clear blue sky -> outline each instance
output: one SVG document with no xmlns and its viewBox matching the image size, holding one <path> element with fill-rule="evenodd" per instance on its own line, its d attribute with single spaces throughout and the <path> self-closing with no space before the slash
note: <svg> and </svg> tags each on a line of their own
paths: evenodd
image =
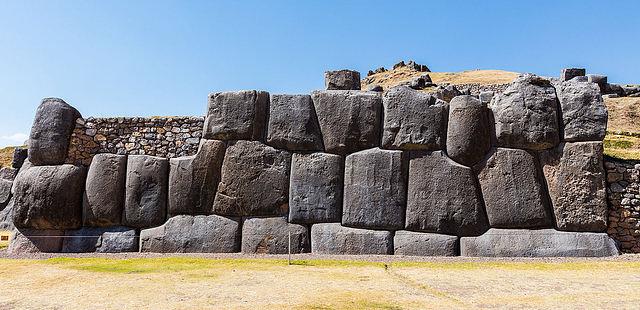
<svg viewBox="0 0 640 310">
<path fill-rule="evenodd" d="M 468 69 L 500 69 L 556 76 L 562 67 L 585 66 L 589 72 L 607 74 L 613 82 L 640 82 L 640 1 L 444 1 L 227 1 L 4 1 L 0 3 L 0 145 L 21 143 L 29 132 L 34 112 L 41 98 L 53 96 L 62 98 L 80 110 L 84 116 L 202 115 L 205 111 L 207 94 L 213 91 L 247 89 L 261 89 L 276 93 L 304 93 L 323 87 L 323 71 L 330 69 L 351 68 L 366 74 L 367 70 L 380 66 L 389 66 L 401 59 L 412 59 L 428 65 L 433 71 L 456 71 Z"/>
</svg>

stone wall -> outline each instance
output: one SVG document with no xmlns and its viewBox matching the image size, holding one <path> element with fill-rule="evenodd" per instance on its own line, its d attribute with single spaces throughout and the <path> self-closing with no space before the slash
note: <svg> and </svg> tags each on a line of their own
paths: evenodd
<svg viewBox="0 0 640 310">
<path fill-rule="evenodd" d="M 623 161 L 612 159 L 608 159 L 605 163 L 607 173 L 609 212 L 609 221 L 608 234 L 620 243 L 622 251 L 628 253 L 640 253 L 640 162 L 634 161 Z"/>
</svg>

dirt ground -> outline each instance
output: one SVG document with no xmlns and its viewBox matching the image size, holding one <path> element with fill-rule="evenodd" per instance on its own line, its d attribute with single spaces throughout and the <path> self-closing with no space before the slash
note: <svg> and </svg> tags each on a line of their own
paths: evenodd
<svg viewBox="0 0 640 310">
<path fill-rule="evenodd" d="M 640 306 L 640 254 L 601 259 L 488 259 L 466 258 L 428 258 L 385 256 L 336 256 L 294 255 L 292 265 L 288 265 L 287 256 L 207 255 L 168 255 L 146 254 L 90 255 L 32 255 L 27 257 L 9 257 L 0 253 L 0 305 L 0 309 L 200 309 L 206 308 L 239 309 L 412 309 L 523 308 L 598 309 L 609 308 L 628 309 Z"/>
</svg>

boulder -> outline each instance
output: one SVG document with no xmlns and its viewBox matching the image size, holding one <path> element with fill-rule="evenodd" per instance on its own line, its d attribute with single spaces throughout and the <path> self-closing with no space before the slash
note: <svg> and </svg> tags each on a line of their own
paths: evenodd
<svg viewBox="0 0 640 310">
<path fill-rule="evenodd" d="M 240 224 L 238 220 L 215 215 L 206 216 L 202 215 L 194 216 L 181 215 L 170 218 L 164 225 L 158 227 L 142 230 L 140 234 L 140 252 L 174 253 L 227 253 L 238 252 L 240 248 Z"/>
<path fill-rule="evenodd" d="M 324 75 L 325 79 L 325 90 L 361 90 L 360 74 L 359 72 L 350 70 L 339 70 L 337 71 L 326 71 Z"/>
<path fill-rule="evenodd" d="M 488 106 L 495 94 L 495 92 L 493 91 L 481 91 L 479 94 L 479 99 L 480 101 L 485 107 Z"/>
<path fill-rule="evenodd" d="M 269 102 L 269 93 L 264 91 L 246 90 L 245 91 L 227 92 L 223 92 L 213 93 L 209 95 L 208 104 L 208 110 L 204 125 L 203 136 L 205 139 L 226 140 L 256 140 L 263 141 Z"/>
<path fill-rule="evenodd" d="M 160 225 L 165 222 L 166 217 L 168 184 L 168 160 L 164 158 L 142 155 L 128 155 L 126 181 L 124 210 L 122 220 L 122 224 L 129 227 L 140 228 L 146 228 Z"/>
<path fill-rule="evenodd" d="M 605 174 L 603 163 L 603 142 L 576 142 L 560 144 L 557 148 L 543 152 L 540 156 L 544 175 L 547 183 L 556 221 L 556 226 L 559 230 L 604 232 L 607 228 L 607 217 L 608 213 Z"/>
<path fill-rule="evenodd" d="M 367 87 L 367 91 L 378 92 L 383 92 L 383 90 L 384 90 L 382 86 L 378 84 L 372 84 Z"/>
<path fill-rule="evenodd" d="M 530 74 L 526 74 L 519 77 L 502 93 L 495 96 L 489 106 L 493 112 L 496 136 L 498 146 L 523 149 L 540 150 L 551 148 L 559 144 L 558 105 L 555 89 L 549 80 Z"/>
<path fill-rule="evenodd" d="M 608 113 L 597 85 L 592 83 L 582 83 L 573 80 L 561 83 L 556 89 L 560 105 L 563 124 L 562 130 L 564 141 L 602 141 L 606 133 Z"/>
<path fill-rule="evenodd" d="M 562 69 L 561 76 L 561 80 L 564 81 L 568 81 L 574 78 L 574 77 L 585 76 L 586 72 L 587 71 L 583 68 L 564 68 L 566 69 Z"/>
<path fill-rule="evenodd" d="M 440 151 L 435 152 L 415 153 L 411 157 L 409 167 L 408 187 L 406 217 L 406 229 L 416 231 L 433 232 L 463 236 L 479 235 L 488 229 L 488 223 L 483 206 L 481 194 L 473 171 L 469 168 L 458 164 L 449 159 Z"/>
<path fill-rule="evenodd" d="M 0 211 L 0 230 L 12 230 L 16 228 L 13 224 L 13 216 L 14 202 L 14 198 L 10 199 L 7 205 L 1 210 Z"/>
<path fill-rule="evenodd" d="M 323 143 L 326 152 L 343 155 L 378 146 L 380 137 L 380 121 L 382 117 L 382 97 L 380 93 L 374 92 L 328 90 L 330 91 L 314 91 L 312 95 L 323 139 Z"/>
<path fill-rule="evenodd" d="M 11 167 L 15 169 L 20 169 L 27 158 L 28 156 L 28 149 L 18 147 L 14 149 L 14 152 L 12 160 Z"/>
<path fill-rule="evenodd" d="M 450 158 L 459 163 L 466 166 L 471 166 L 483 159 L 491 147 L 491 128 L 489 118 L 489 111 L 476 97 L 465 95 L 455 97 L 451 100 L 449 110 L 449 117 L 446 135 L 446 146 L 447 154 Z"/>
<path fill-rule="evenodd" d="M 384 94 L 383 101 L 384 115 L 382 139 L 382 147 L 389 149 L 416 150 L 438 150 L 444 147 L 446 132 L 448 108 L 445 102 L 437 100 L 434 96 L 413 90 L 405 86 L 399 86 L 389 90 Z"/>
<path fill-rule="evenodd" d="M 491 156 L 473 168 L 478 172 L 478 177 L 484 200 L 490 226 L 496 228 L 530 228 L 551 227 L 552 223 L 550 213 L 550 209 L 547 205 L 540 172 L 535 157 L 525 150 L 497 148 L 493 150 Z"/>
<path fill-rule="evenodd" d="M 36 112 L 29 139 L 29 143 L 28 158 L 33 165 L 59 165 L 65 162 L 71 135 L 75 126 L 75 120 L 81 116 L 79 112 L 61 99 L 55 98 L 46 98 L 43 99 Z"/>
<path fill-rule="evenodd" d="M 4 179 L 0 179 L 0 210 L 2 210 L 6 207 L 9 202 L 11 198 L 11 191 L 13 183 L 12 181 Z"/>
<path fill-rule="evenodd" d="M 247 254 L 287 254 L 289 250 L 289 235 L 290 237 L 291 253 L 302 253 L 310 251 L 309 234 L 307 227 L 299 224 L 288 224 L 286 217 L 275 217 L 273 218 L 249 218 L 244 221 L 242 227 L 242 237 L 241 252 Z"/>
<path fill-rule="evenodd" d="M 0 180 L 13 181 L 17 175 L 18 171 L 18 169 L 16 168 L 3 167 L 1 168 L 0 169 Z"/>
<path fill-rule="evenodd" d="M 315 224 L 311 226 L 311 252 L 314 254 L 329 254 L 352 255 L 376 254 L 381 255 L 393 254 L 393 233 L 389 231 L 359 229 L 346 227 L 341 226 L 339 223 L 324 223 L 320 224 Z"/>
<path fill-rule="evenodd" d="M 382 150 L 378 148 L 353 153 L 345 158 L 344 195 L 342 225 L 359 228 L 396 230 L 404 228 L 406 201 L 406 170 L 408 163 L 401 151 Z"/>
<path fill-rule="evenodd" d="M 124 227 L 111 227 L 107 228 L 82 228 L 78 230 L 72 230 L 66 231 L 62 246 L 62 252 L 67 253 L 79 253 L 92 252 L 109 253 L 134 252 L 138 252 L 138 241 L 135 229 Z"/>
<path fill-rule="evenodd" d="M 232 216 L 272 216 L 288 214 L 288 197 L 291 156 L 289 152 L 276 149 L 256 141 L 238 141 L 232 143 L 228 146 L 222 168 L 222 177 L 216 193 L 213 209 L 216 214 Z"/>
<path fill-rule="evenodd" d="M 458 237 L 440 234 L 428 233 L 423 233 L 407 231 L 396 231 L 393 239 L 394 249 L 394 254 L 397 255 L 420 256 L 458 256 Z"/>
<path fill-rule="evenodd" d="M 342 215 L 343 181 L 344 169 L 343 156 L 325 153 L 313 153 L 311 154 L 293 154 L 291 166 L 291 178 L 289 190 L 289 221 L 293 223 L 307 223 L 340 222 Z"/>
<path fill-rule="evenodd" d="M 120 225 L 124 202 L 127 159 L 126 155 L 119 155 L 103 153 L 94 155 L 88 170 L 83 202 L 83 225 L 88 226 L 103 227 Z"/>
<path fill-rule="evenodd" d="M 57 166 L 38 166 L 32 167 L 27 170 L 22 169 L 14 182 L 14 193 L 15 197 L 13 221 L 16 227 L 26 228 L 56 230 L 80 228 L 82 221 L 82 196 L 86 175 L 86 168 L 66 164 Z"/>
<path fill-rule="evenodd" d="M 37 253 L 56 253 L 61 251 L 62 244 L 64 235 L 64 231 L 60 230 L 47 230 L 25 229 L 15 229 L 12 234 L 7 253 L 10 254 Z"/>
<path fill-rule="evenodd" d="M 608 83 L 608 77 L 604 75 L 594 74 L 587 74 L 588 82 L 589 82 L 597 84 L 599 88 L 602 93 L 606 93 L 606 87 Z"/>
<path fill-rule="evenodd" d="M 567 232 L 563 232 L 552 229 L 533 230 L 519 229 L 491 229 L 480 237 L 463 237 L 460 241 L 461 256 L 502 257 L 600 257 L 618 255 L 619 251 L 614 240 L 605 233 Z"/>
<path fill-rule="evenodd" d="M 434 94 L 437 98 L 446 102 L 450 102 L 453 98 L 457 96 L 462 95 L 462 92 L 459 91 L 455 85 L 449 85 L 445 86 L 441 86 L 439 87 L 438 88 Z"/>
<path fill-rule="evenodd" d="M 269 110 L 268 124 L 267 143 L 275 148 L 284 149 L 292 151 L 323 151 L 322 137 L 311 95 L 272 95 Z"/>
<path fill-rule="evenodd" d="M 223 141 L 215 140 L 208 140 L 202 139 L 197 155 L 170 159 L 170 166 L 168 195 L 168 211 L 169 217 L 181 214 L 189 214 L 193 215 L 202 214 L 212 214 L 214 200 L 218 185 L 221 178 L 221 170 L 224 158 L 226 147 Z"/>
</svg>

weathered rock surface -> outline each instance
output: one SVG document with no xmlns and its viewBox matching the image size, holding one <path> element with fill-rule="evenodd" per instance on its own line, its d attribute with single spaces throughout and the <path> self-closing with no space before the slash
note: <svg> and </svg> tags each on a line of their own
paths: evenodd
<svg viewBox="0 0 640 310">
<path fill-rule="evenodd" d="M 227 140 L 256 140 L 263 141 L 266 124 L 266 119 L 269 101 L 269 93 L 264 91 L 246 90 L 245 91 L 227 92 L 223 92 L 213 93 L 209 95 L 208 104 L 208 111 L 204 126 L 204 139 Z"/>
<path fill-rule="evenodd" d="M 415 150 L 438 150 L 444 146 L 446 133 L 448 107 L 445 102 L 437 100 L 434 96 L 413 90 L 405 86 L 398 86 L 386 92 L 383 98 L 384 120 L 382 139 L 382 147 L 390 149 Z"/>
<path fill-rule="evenodd" d="M 608 113 L 597 85 L 593 83 L 583 83 L 571 80 L 571 81 L 561 83 L 556 89 L 562 113 L 563 127 L 562 129 L 564 141 L 603 141 L 606 132 Z"/>
<path fill-rule="evenodd" d="M 181 214 L 189 214 L 193 215 L 202 214 L 212 214 L 214 199 L 221 176 L 221 170 L 224 158 L 226 147 L 223 141 L 215 140 L 202 140 L 197 154 L 193 156 L 174 158 L 170 159 L 168 210 L 169 217 Z"/>
<path fill-rule="evenodd" d="M 289 232 L 291 236 L 291 253 L 302 253 L 310 251 L 309 234 L 307 227 L 299 224 L 288 224 L 286 217 L 274 217 L 272 218 L 249 218 L 244 221 L 242 227 L 242 237 L 241 252 L 251 254 L 255 253 L 262 254 L 287 254 L 289 246 Z"/>
<path fill-rule="evenodd" d="M 330 91 L 314 91 L 312 96 L 320 127 L 326 152 L 343 155 L 378 146 L 380 137 L 380 124 L 382 109 L 382 97 L 380 93 L 374 92 L 328 90 Z"/>
<path fill-rule="evenodd" d="M 488 223 L 483 206 L 481 194 L 473 171 L 448 159 L 441 151 L 416 153 L 411 156 L 409 167 L 408 188 L 406 218 L 406 229 L 418 231 L 433 232 L 463 236 L 479 235 L 488 229 Z"/>
<path fill-rule="evenodd" d="M 8 254 L 37 253 L 55 253 L 60 252 L 62 246 L 64 231 L 60 230 L 47 230 L 25 229 L 14 229 L 7 251 Z"/>
<path fill-rule="evenodd" d="M 2 180 L 13 181 L 17 175 L 18 171 L 18 169 L 17 168 L 3 167 L 1 168 L 0 169 L 0 180 Z"/>
<path fill-rule="evenodd" d="M 428 233 L 423 233 L 407 231 L 396 231 L 394 237 L 394 254 L 397 255 L 422 256 L 458 256 L 458 237 L 440 234 Z"/>
<path fill-rule="evenodd" d="M 311 252 L 315 254 L 339 254 L 348 255 L 371 254 L 393 254 L 393 233 L 389 231 L 359 229 L 346 227 L 341 226 L 339 223 L 324 223 L 311 225 Z"/>
<path fill-rule="evenodd" d="M 548 80 L 531 74 L 526 74 L 519 77 L 502 93 L 495 96 L 489 106 L 493 112 L 497 142 L 498 146 L 538 150 L 551 148 L 557 145 L 559 141 L 559 133 L 557 103 L 555 89 Z"/>
<path fill-rule="evenodd" d="M 438 87 L 438 88 L 434 94 L 437 98 L 446 102 L 450 102 L 453 98 L 457 96 L 462 95 L 462 92 L 459 91 L 455 85 L 449 85 L 445 86 L 442 86 Z"/>
<path fill-rule="evenodd" d="M 0 179 L 0 211 L 4 209 L 7 205 L 8 204 L 12 194 L 11 195 L 11 191 L 13 184 L 13 182 L 9 180 L 4 179 Z"/>
<path fill-rule="evenodd" d="M 72 229 L 79 228 L 82 223 L 82 196 L 86 174 L 86 168 L 70 165 L 61 165 L 59 166 L 37 166 L 21 170 L 14 182 L 14 192 L 15 196 L 13 221 L 16 227 L 22 228 L 45 229 Z"/>
<path fill-rule="evenodd" d="M 325 89 L 330 90 L 361 90 L 360 72 L 349 70 L 338 70 L 336 71 L 326 71 L 324 77 L 325 75 Z"/>
<path fill-rule="evenodd" d="M 587 74 L 588 82 L 595 83 L 597 84 L 599 88 L 602 93 L 606 93 L 606 89 L 608 84 L 608 77 L 604 75 L 594 74 Z"/>
<path fill-rule="evenodd" d="M 357 152 L 347 156 L 345 162 L 344 195 L 342 225 L 370 229 L 385 229 L 392 230 L 404 228 L 406 201 L 406 170 L 408 163 L 401 151 L 382 150 L 377 148 Z"/>
<path fill-rule="evenodd" d="M 225 253 L 238 252 L 240 249 L 240 224 L 237 220 L 215 215 L 206 216 L 202 215 L 196 216 L 180 215 L 171 218 L 164 224 L 158 227 L 142 230 L 140 236 L 140 252 L 178 253 Z"/>
<path fill-rule="evenodd" d="M 14 202 L 14 198 L 10 199 L 7 205 L 1 210 L 0 211 L 0 230 L 12 230 L 16 228 L 13 224 L 13 216 Z"/>
<path fill-rule="evenodd" d="M 11 167 L 15 169 L 20 169 L 27 158 L 28 156 L 28 149 L 18 147 L 14 149 L 14 152 L 12 160 Z"/>
<path fill-rule="evenodd" d="M 618 255 L 619 251 L 613 239 L 604 233 L 570 232 L 562 232 L 551 229 L 533 230 L 517 229 L 513 230 L 503 229 L 491 229 L 480 237 L 463 237 L 460 242 L 461 256 L 508 257 L 600 257 Z"/>
<path fill-rule="evenodd" d="M 558 230 L 581 231 L 593 231 L 598 232 L 605 231 L 607 227 L 607 200 L 605 182 L 605 173 L 603 165 L 603 144 L 599 142 L 577 142 L 560 144 L 556 149 L 546 151 L 541 154 L 541 160 L 552 203 Z"/>
<path fill-rule="evenodd" d="M 568 81 L 574 78 L 575 77 L 581 76 L 585 76 L 586 72 L 587 71 L 583 68 L 564 68 L 566 69 L 562 69 L 561 76 L 561 80 L 564 81 Z"/>
<path fill-rule="evenodd" d="M 454 97 L 450 102 L 446 146 L 447 154 L 450 158 L 459 163 L 466 166 L 472 166 L 483 158 L 487 153 L 491 147 L 491 126 L 489 120 L 489 111 L 477 98 L 466 95 Z"/>
<path fill-rule="evenodd" d="M 323 151 L 322 138 L 313 102 L 310 95 L 272 95 L 269 108 L 267 143 L 276 148 L 294 151 Z"/>
<path fill-rule="evenodd" d="M 237 141 L 228 146 L 222 168 L 222 177 L 216 193 L 214 204 L 214 213 L 222 215 L 237 216 L 261 216 L 288 215 L 288 197 L 291 156 L 289 152 L 275 149 L 256 141 Z"/>
<path fill-rule="evenodd" d="M 340 222 L 342 217 L 343 179 L 344 171 L 343 156 L 325 153 L 313 153 L 311 154 L 293 154 L 291 166 L 291 178 L 289 190 L 289 221 L 293 223 L 307 223 Z"/>
<path fill-rule="evenodd" d="M 140 228 L 146 228 L 160 225 L 165 222 L 167 206 L 168 178 L 168 160 L 164 158 L 141 155 L 129 155 L 127 163 L 127 169 L 124 210 L 122 220 L 122 224 L 129 227 Z"/>
<path fill-rule="evenodd" d="M 127 157 L 123 155 L 119 155 L 103 153 L 95 155 L 88 170 L 83 203 L 83 222 L 85 226 L 103 227 L 120 225 L 123 211 L 125 192 L 125 188 Z"/>
<path fill-rule="evenodd" d="M 474 167 L 478 173 L 478 177 L 484 200 L 490 226 L 496 228 L 528 228 L 551 227 L 550 209 L 544 196 L 543 187 L 535 157 L 525 150 L 497 148 L 493 150 L 491 157 Z"/>
<path fill-rule="evenodd" d="M 71 134 L 75 126 L 75 120 L 81 116 L 79 112 L 61 99 L 55 98 L 44 98 L 36 112 L 29 139 L 29 143 L 28 158 L 33 165 L 59 165 L 64 163 L 66 158 Z"/>
<path fill-rule="evenodd" d="M 65 237 L 62 244 L 62 252 L 67 253 L 77 253 L 94 252 L 107 253 L 134 252 L 138 252 L 138 242 L 135 230 L 127 227 L 111 227 L 107 228 L 82 228 L 78 230 L 65 231 Z"/>
</svg>

